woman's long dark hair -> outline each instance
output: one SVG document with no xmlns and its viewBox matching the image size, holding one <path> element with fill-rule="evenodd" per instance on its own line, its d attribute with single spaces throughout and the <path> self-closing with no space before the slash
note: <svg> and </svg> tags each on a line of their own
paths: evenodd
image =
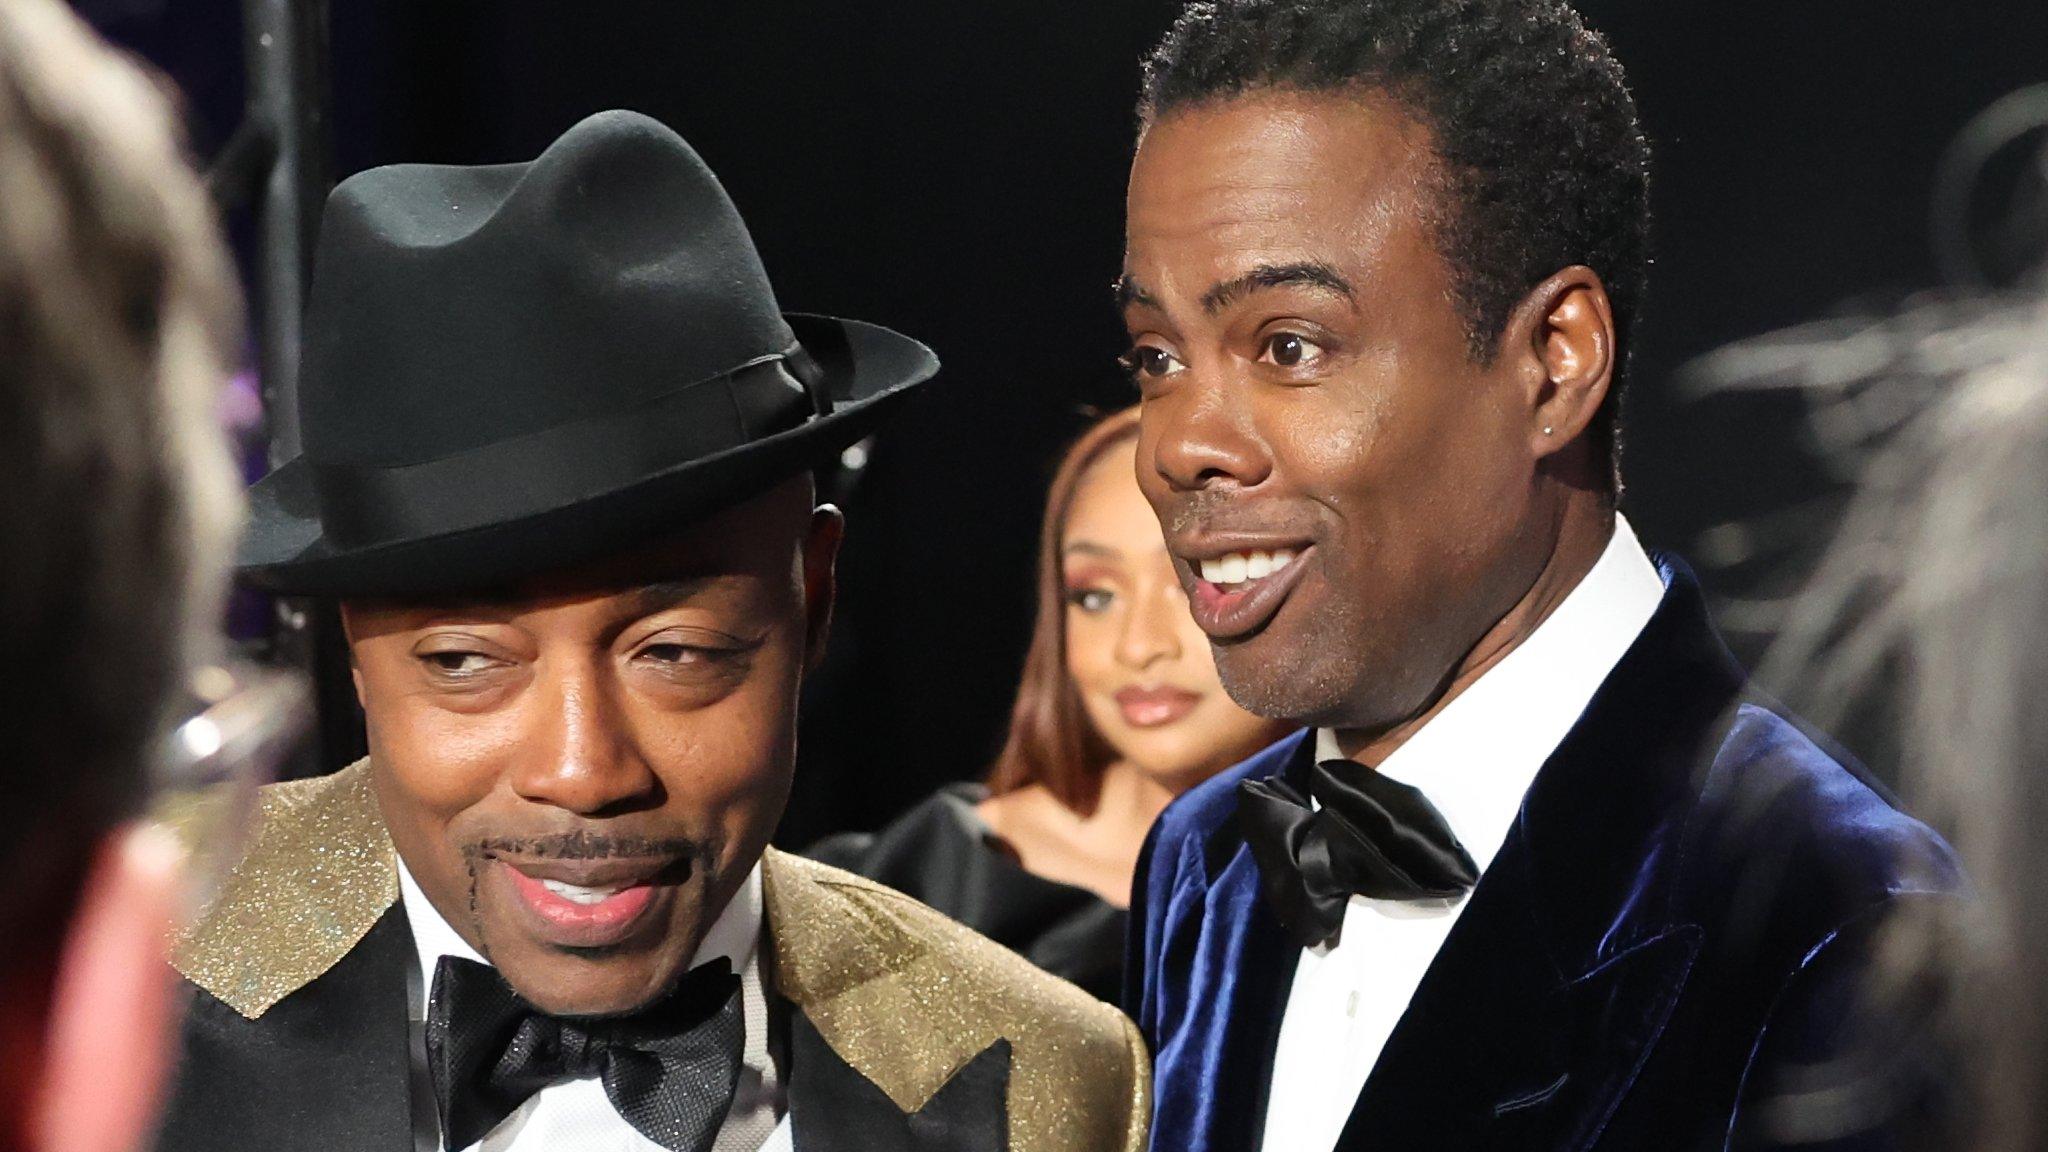
<svg viewBox="0 0 2048 1152">
<path fill-rule="evenodd" d="M 1116 755 L 1089 720 L 1067 671 L 1065 637 L 1066 593 L 1062 560 L 1065 526 L 1081 477 L 1109 450 L 1137 437 L 1139 409 L 1132 407 L 1111 414 L 1090 427 L 1067 451 L 1052 481 L 1040 535 L 1035 625 L 1005 744 L 985 780 L 991 792 L 998 795 L 1038 783 L 1068 808 L 1086 814 L 1095 809 L 1102 772 Z"/>
</svg>

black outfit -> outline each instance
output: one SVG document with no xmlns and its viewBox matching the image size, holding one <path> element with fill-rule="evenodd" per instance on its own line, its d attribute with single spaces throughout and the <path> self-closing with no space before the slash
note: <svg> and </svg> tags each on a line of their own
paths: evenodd
<svg viewBox="0 0 2048 1152">
<path fill-rule="evenodd" d="M 544 1021 L 510 1001 L 496 1006 L 444 989 L 427 1022 L 426 1064 L 467 1065 L 459 1091 L 416 1091 L 407 988 L 418 968 L 410 923 L 398 895 L 398 859 L 381 822 L 366 761 L 337 774 L 266 789 L 255 841 L 214 906 L 180 943 L 174 959 L 192 994 L 177 1077 L 156 1147 L 163 1152 L 409 1152 L 446 1094 L 453 1152 L 492 1118 L 471 1115 L 480 1103 L 505 1114 L 525 1095 L 584 1061 L 573 1048 L 605 1065 L 606 1092 L 625 1121 L 657 1142 L 720 1117 L 728 1092 L 697 1088 L 704 1078 L 724 1075 L 738 1035 L 693 1024 L 669 1038 L 648 1027 L 668 1006 L 620 1020 Z M 1145 1146 L 1148 1057 L 1130 1020 L 916 903 L 868 881 L 772 850 L 762 857 L 764 984 L 772 1019 L 787 1021 L 786 1060 L 780 1057 L 795 1152 L 1138 1152 Z M 483 1070 L 461 1054 L 488 1040 L 505 1057 Z M 603 1054 L 569 1038 L 609 1033 Z M 692 1021 L 705 1018 L 701 1007 L 677 1009 Z M 663 1064 L 660 1084 L 646 1065 Z"/>
<path fill-rule="evenodd" d="M 976 784 L 945 787 L 875 834 L 848 833 L 826 838 L 804 854 L 906 893 L 1099 998 L 1113 1003 L 1120 997 L 1127 914 L 1086 889 L 1049 880 L 1026 870 L 974 810 L 988 792 Z"/>
<path fill-rule="evenodd" d="M 478 167 L 399 165 L 362 172 L 336 187 L 323 214 L 299 379 L 304 451 L 253 487 L 241 572 L 279 591 L 316 596 L 490 596 L 531 577 L 639 548 L 833 459 L 938 368 L 924 345 L 871 324 L 782 313 L 739 215 L 709 169 L 681 138 L 647 117 L 616 110 L 584 119 L 532 163 Z M 211 909 L 177 942 L 176 963 L 192 992 L 183 1059 L 158 1146 L 164 1152 L 408 1152 L 441 1111 L 458 1143 L 547 1080 L 600 1069 L 607 1097 L 629 1125 L 669 1147 L 697 1149 L 730 1091 L 734 1017 L 680 1019 L 663 1006 L 625 1018 L 576 1022 L 544 1018 L 469 978 L 430 1012 L 422 1060 L 437 1077 L 433 1102 L 413 1092 L 408 983 L 419 976 L 393 848 L 364 763 L 336 774 L 266 789 L 254 840 Z M 764 983 L 789 1010 L 788 1114 L 795 1152 L 1138 1152 L 1145 1142 L 1149 1062 L 1131 1021 L 912 901 L 865 881 L 772 851 L 762 856 Z"/>
<path fill-rule="evenodd" d="M 1864 999 L 1886 917 L 1911 901 L 1952 901 L 1965 889 L 1955 856 L 1935 832 L 1897 809 L 1882 788 L 1753 688 L 1711 627 L 1695 580 L 1678 560 L 1663 557 L 1664 601 L 1528 789 L 1519 816 L 1400 1019 L 1354 1103 L 1336 1150 L 1511 1149 L 1520 1152 L 1789 1152 L 1874 1152 L 1927 1146 L 1909 1137 L 1942 1102 L 1940 1057 L 1909 1013 L 1899 1018 Z M 1268 891 L 1242 784 L 1278 780 L 1300 794 L 1318 786 L 1312 735 L 1303 734 L 1195 787 L 1162 814 L 1138 870 L 1130 1006 L 1155 1056 L 1155 1150 L 1241 1152 L 1258 1148 L 1277 1040 L 1302 947 Z M 1800 1096 L 1826 1104 L 1787 1109 Z"/>
</svg>

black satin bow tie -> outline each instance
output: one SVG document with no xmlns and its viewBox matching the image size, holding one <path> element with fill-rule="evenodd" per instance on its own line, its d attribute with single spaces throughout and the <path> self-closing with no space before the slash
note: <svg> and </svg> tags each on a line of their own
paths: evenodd
<svg viewBox="0 0 2048 1152">
<path fill-rule="evenodd" d="M 613 1107 L 639 1133 L 672 1152 L 708 1152 L 729 1110 L 742 1064 L 744 1024 L 738 978 L 724 959 L 691 970 L 673 992 L 654 1005 L 630 1016 L 603 1018 L 551 1017 L 526 1004 L 493 967 L 445 956 L 437 964 L 426 1026 L 426 1049 L 446 1148 L 453 1152 L 478 1142 L 539 1089 L 565 1079 L 597 1074 Z"/>
<path fill-rule="evenodd" d="M 1262 891 L 1291 937 L 1303 947 L 1324 945 L 1339 936 L 1348 899 L 1354 895 L 1395 902 L 1455 898 L 1470 890 L 1478 879 L 1478 867 L 1422 792 L 1347 759 L 1314 763 L 1309 772 L 1309 792 L 1322 807 L 1313 810 L 1307 797 L 1281 776 L 1240 783 L 1240 813 L 1248 844 L 1259 869 Z"/>
</svg>

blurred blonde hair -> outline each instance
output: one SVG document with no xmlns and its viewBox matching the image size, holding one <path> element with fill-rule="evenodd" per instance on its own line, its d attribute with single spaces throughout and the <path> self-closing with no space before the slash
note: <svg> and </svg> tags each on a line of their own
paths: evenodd
<svg viewBox="0 0 2048 1152">
<path fill-rule="evenodd" d="M 1913 810 L 1949 831 L 1977 892 L 1969 903 L 1909 901 L 1889 927 L 1883 996 L 1932 999 L 1963 1076 L 1958 1145 L 1983 1152 L 2016 1152 L 2048 1146 L 2043 1093 L 2048 1081 L 2048 808 L 2048 327 L 2048 291 L 2011 297 L 1924 305 L 1880 321 L 1837 323 L 1770 338 L 1716 354 L 1708 375 L 1746 387 L 1796 387 L 1837 420 L 1853 414 L 1859 435 L 1835 438 L 1834 455 L 1855 457 L 1859 482 L 1837 534 L 1807 587 L 1789 606 L 1760 677 L 1785 689 L 1808 715 L 1826 726 L 1855 709 L 1874 709 L 1892 722 L 1901 763 L 1899 784 Z"/>
<path fill-rule="evenodd" d="M 215 415 L 230 353 L 238 338 L 239 307 L 211 204 L 182 155 L 169 100 L 145 71 L 108 48 L 58 0 L 0 0 L 0 650 L 14 666 L 0 708 L 0 760 L 10 785 L 0 839 L 11 880 L 0 906 L 0 927 L 11 927 L 48 902 L 104 830 L 140 804 L 155 738 L 188 670 L 217 630 L 241 495 Z"/>
</svg>

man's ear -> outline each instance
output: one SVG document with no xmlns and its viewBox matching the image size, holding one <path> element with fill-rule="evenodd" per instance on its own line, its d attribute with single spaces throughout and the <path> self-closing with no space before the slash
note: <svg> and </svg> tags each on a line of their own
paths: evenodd
<svg viewBox="0 0 2048 1152">
<path fill-rule="evenodd" d="M 1504 347 L 1528 365 L 1526 402 L 1528 442 L 1536 458 L 1545 458 L 1578 441 L 1597 417 L 1612 385 L 1617 361 L 1613 309 L 1601 277 L 1587 266 L 1573 266 L 1548 277 L 1528 294 L 1512 316 Z"/>
<path fill-rule="evenodd" d="M 804 550 L 804 589 L 807 624 L 806 637 L 806 672 L 815 671 L 823 662 L 836 595 L 836 560 L 844 535 L 845 519 L 839 509 L 830 504 L 821 504 L 813 510 Z"/>
</svg>

